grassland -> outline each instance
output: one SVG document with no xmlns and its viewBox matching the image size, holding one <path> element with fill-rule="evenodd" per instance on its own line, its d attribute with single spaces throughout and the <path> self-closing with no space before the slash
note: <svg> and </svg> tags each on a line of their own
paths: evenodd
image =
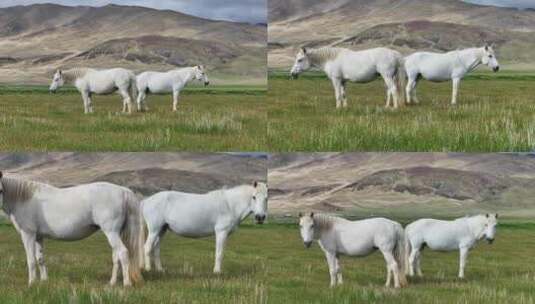
<svg viewBox="0 0 535 304">
<path fill-rule="evenodd" d="M 535 266 L 533 254 L 535 250 L 535 222 L 506 221 L 499 226 L 496 241 L 492 246 L 482 243 L 469 254 L 465 281 L 457 279 L 458 254 L 424 251 L 423 262 L 424 278 L 412 280 L 410 287 L 400 290 L 384 289 L 385 267 L 381 254 L 377 253 L 365 258 L 342 258 L 345 281 L 343 286 L 330 290 L 327 269 L 322 252 L 315 243 L 311 249 L 304 249 L 295 224 L 274 223 L 258 226 L 249 223 L 242 226 L 229 240 L 223 265 L 223 274 L 218 276 L 211 273 L 213 265 L 213 238 L 194 240 L 167 235 L 162 244 L 162 257 L 166 273 L 145 273 L 145 282 L 136 288 L 106 287 L 111 269 L 110 251 L 103 236 L 99 233 L 85 240 L 73 243 L 47 241 L 44 247 L 51 280 L 28 288 L 24 252 L 20 240 L 13 227 L 6 224 L 0 225 L 0 303 L 256 303 L 533 303 L 535 299 Z"/>
<path fill-rule="evenodd" d="M 186 88 L 182 93 L 178 113 L 171 112 L 171 95 L 150 95 L 147 100 L 151 111 L 129 115 L 121 114 L 122 104 L 121 98 L 117 94 L 93 97 L 95 113 L 88 115 L 83 114 L 83 108 L 80 95 L 72 88 L 64 88 L 57 94 L 49 94 L 45 87 L 31 86 L 2 86 L 0 90 L 0 150 L 5 151 L 169 151 L 177 150 L 198 151 L 256 151 L 265 150 L 267 142 L 265 136 L 266 128 L 265 87 L 247 86 L 213 86 L 205 88 L 197 87 Z"/>
<path fill-rule="evenodd" d="M 320 73 L 305 74 L 297 80 L 289 80 L 287 73 L 271 72 L 269 79 L 268 104 L 268 141 L 272 151 L 451 151 L 459 152 L 532 151 L 535 144 L 535 74 L 527 72 L 503 72 L 493 74 L 481 72 L 471 75 L 461 82 L 458 106 L 451 106 L 451 83 L 433 83 L 421 80 L 418 87 L 419 105 L 408 106 L 398 110 L 384 109 L 385 95 L 383 82 L 378 80 L 368 84 L 347 84 L 348 108 L 340 110 L 335 109 L 334 93 L 330 81 Z"/>
</svg>

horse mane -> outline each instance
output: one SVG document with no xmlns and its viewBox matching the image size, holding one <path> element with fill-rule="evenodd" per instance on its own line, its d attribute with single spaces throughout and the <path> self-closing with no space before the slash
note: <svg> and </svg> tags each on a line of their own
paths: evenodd
<svg viewBox="0 0 535 304">
<path fill-rule="evenodd" d="M 334 223 L 340 220 L 341 219 L 335 216 L 323 214 L 317 214 L 312 217 L 314 222 L 314 223 L 319 230 L 320 231 L 331 229 Z"/>
<path fill-rule="evenodd" d="M 315 63 L 320 64 L 325 62 L 326 61 L 335 59 L 343 49 L 344 48 L 334 47 L 320 47 L 322 48 L 312 49 L 306 49 L 306 53 L 307 55 L 310 59 L 313 64 Z"/>
<path fill-rule="evenodd" d="M 3 192 L 3 200 L 8 203 L 22 203 L 27 201 L 31 199 L 38 188 L 39 188 L 40 184 L 32 181 L 21 180 L 12 178 L 2 177 L 1 181 Z"/>
<path fill-rule="evenodd" d="M 88 68 L 73 68 L 68 70 L 62 71 L 62 75 L 63 79 L 67 82 L 71 82 L 79 78 L 84 76 L 87 72 L 92 70 L 94 69 Z"/>
</svg>

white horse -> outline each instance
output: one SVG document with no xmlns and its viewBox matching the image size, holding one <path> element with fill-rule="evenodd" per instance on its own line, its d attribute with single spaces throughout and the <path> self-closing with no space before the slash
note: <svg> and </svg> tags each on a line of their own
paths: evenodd
<svg viewBox="0 0 535 304">
<path fill-rule="evenodd" d="M 110 94 L 116 91 L 123 97 L 123 112 L 132 113 L 132 100 L 136 98 L 135 75 L 131 70 L 120 68 L 102 70 L 98 70 L 89 68 L 75 68 L 65 71 L 58 69 L 55 73 L 52 82 L 49 88 L 50 91 L 55 93 L 57 89 L 66 83 L 73 83 L 82 96 L 84 107 L 84 113 L 93 113 L 93 107 L 91 97 L 92 94 Z"/>
<path fill-rule="evenodd" d="M 105 234 L 113 252 L 112 256 L 113 266 L 110 284 L 115 285 L 120 264 L 122 268 L 123 282 L 124 286 L 128 286 L 142 279 L 140 269 L 142 261 L 143 229 L 139 206 L 139 202 L 132 191 L 126 188 L 107 183 L 95 183 L 66 188 L 57 188 L 46 184 L 4 177 L 0 174 L 0 204 L 21 236 L 26 253 L 30 286 L 36 279 L 36 264 L 38 265 L 41 280 L 48 280 L 48 275 L 44 260 L 43 243 L 45 238 L 49 238 L 68 241 L 80 240 L 89 236 L 99 229 Z"/>
<path fill-rule="evenodd" d="M 209 83 L 208 77 L 203 66 L 198 64 L 197 66 L 171 70 L 167 72 L 155 72 L 149 71 L 141 73 L 137 77 L 137 89 L 139 93 L 137 100 L 138 110 L 148 109 L 145 103 L 146 94 L 151 93 L 167 93 L 172 92 L 173 96 L 173 111 L 177 111 L 177 108 L 180 91 L 187 85 L 187 83 L 195 79 L 199 81 L 203 81 L 206 87 Z"/>
<path fill-rule="evenodd" d="M 451 221 L 447 221 L 431 219 L 421 219 L 409 224 L 406 228 L 406 254 L 408 266 L 408 275 L 413 276 L 416 270 L 417 275 L 422 277 L 421 265 L 421 252 L 427 245 L 431 250 L 444 251 L 452 251 L 459 250 L 460 256 L 459 278 L 464 278 L 464 271 L 469 250 L 475 246 L 478 241 L 484 238 L 491 244 L 494 240 L 496 229 L 498 214 L 488 214 L 469 217 L 464 217 Z"/>
<path fill-rule="evenodd" d="M 267 210 L 267 187 L 265 183 L 255 182 L 254 185 L 243 185 L 228 189 L 217 190 L 204 194 L 196 194 L 171 191 L 160 192 L 142 201 L 142 210 L 148 229 L 148 236 L 144 246 L 145 254 L 145 270 L 151 270 L 151 254 L 155 261 L 157 271 L 163 271 L 160 258 L 160 240 L 168 229 L 179 235 L 192 238 L 197 238 L 215 235 L 216 247 L 214 273 L 220 273 L 224 247 L 227 238 L 247 216 L 253 213 L 258 224 L 262 224 L 266 218 Z"/>
<path fill-rule="evenodd" d="M 405 240 L 403 227 L 398 223 L 385 218 L 374 218 L 357 221 L 351 221 L 338 217 L 322 215 L 315 215 L 311 213 L 307 215 L 299 214 L 300 233 L 305 246 L 309 248 L 314 240 L 318 240 L 320 247 L 324 251 L 329 268 L 330 278 L 330 286 L 333 287 L 337 284 L 342 284 L 342 275 L 339 263 L 339 255 L 360 256 L 366 256 L 378 249 L 382 252 L 387 265 L 387 274 L 386 287 L 391 286 L 391 279 L 393 275 L 395 288 L 406 286 L 407 282 L 405 274 Z"/>
<path fill-rule="evenodd" d="M 386 107 L 390 107 L 391 97 L 393 98 L 393 107 L 397 108 L 403 101 L 404 96 L 403 91 L 403 75 L 401 71 L 403 57 L 399 52 L 386 48 L 377 48 L 359 51 L 353 51 L 348 49 L 333 47 L 323 47 L 317 49 L 303 48 L 297 53 L 294 64 L 290 72 L 292 77 L 295 78 L 302 72 L 314 67 L 322 69 L 331 81 L 335 90 L 336 106 L 338 108 L 347 106 L 347 100 L 345 90 L 346 81 L 365 83 L 373 81 L 380 75 L 384 80 L 387 90 L 387 98 Z"/>
<path fill-rule="evenodd" d="M 453 89 L 451 102 L 454 106 L 457 102 L 457 98 L 460 81 L 465 75 L 473 70 L 481 64 L 487 65 L 496 73 L 499 69 L 499 64 L 497 60 L 493 49 L 489 46 L 478 48 L 472 48 L 444 53 L 417 52 L 405 58 L 404 67 L 407 75 L 406 96 L 407 103 L 415 102 L 419 102 L 416 96 L 416 86 L 419 79 L 423 78 L 430 81 L 437 82 L 452 80 Z"/>
</svg>

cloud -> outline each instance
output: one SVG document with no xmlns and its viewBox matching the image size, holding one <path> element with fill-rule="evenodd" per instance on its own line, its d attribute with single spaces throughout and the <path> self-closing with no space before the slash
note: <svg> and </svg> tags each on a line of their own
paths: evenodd
<svg viewBox="0 0 535 304">
<path fill-rule="evenodd" d="M 188 14 L 205 18 L 212 19 L 254 23 L 267 23 L 267 0 L 47 0 L 1 0 L 0 7 L 5 7 L 19 5 L 27 5 L 39 3 L 53 3 L 72 6 L 80 5 L 99 6 L 103 6 L 111 3 L 119 5 L 132 5 L 141 6 L 159 9 L 168 9 L 182 12 Z"/>
<path fill-rule="evenodd" d="M 463 1 L 478 4 L 496 6 L 505 7 L 522 8 L 520 9 L 531 8 L 535 8 L 535 1 L 531 0 L 465 0 Z"/>
</svg>

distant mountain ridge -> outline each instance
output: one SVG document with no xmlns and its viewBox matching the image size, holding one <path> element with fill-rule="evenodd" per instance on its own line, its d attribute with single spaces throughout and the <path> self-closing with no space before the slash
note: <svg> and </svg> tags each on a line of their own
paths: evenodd
<svg viewBox="0 0 535 304">
<path fill-rule="evenodd" d="M 35 4 L 35 5 L 0 8 L 0 60 L 0 69 L 10 72 L 3 73 L 17 76 L 14 82 L 28 78 L 31 83 L 48 81 L 50 71 L 57 67 L 82 66 L 104 67 L 111 66 L 123 66 L 138 70 L 156 69 L 163 70 L 186 65 L 204 64 L 221 76 L 262 79 L 265 69 L 266 35 L 266 26 L 252 24 L 210 20 L 196 17 L 170 10 L 159 10 L 142 7 L 111 5 L 100 7 L 79 6 L 75 7 L 50 4 Z M 0 82 L 11 81 L 0 76 Z"/>
</svg>

